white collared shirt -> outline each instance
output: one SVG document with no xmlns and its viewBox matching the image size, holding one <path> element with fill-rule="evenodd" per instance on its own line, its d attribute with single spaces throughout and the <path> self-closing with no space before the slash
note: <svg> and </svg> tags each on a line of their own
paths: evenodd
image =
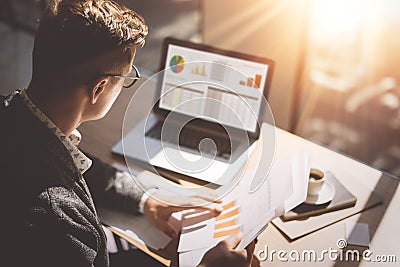
<svg viewBox="0 0 400 267">
<path fill-rule="evenodd" d="M 67 149 L 72 157 L 73 161 L 77 168 L 82 174 L 88 170 L 92 166 L 92 161 L 81 151 L 77 148 L 82 138 L 80 133 L 76 128 L 68 138 L 31 100 L 24 90 L 19 94 L 24 102 L 31 111 L 42 123 L 48 127 L 51 132 L 60 140 Z M 107 228 L 103 226 L 103 228 L 107 236 L 107 248 L 109 253 L 114 253 L 118 252 L 116 241 L 120 240 L 123 250 L 129 250 L 131 246 L 123 239 L 113 235 L 113 233 Z M 150 195 L 156 191 L 155 189 L 150 189 L 151 191 L 147 193 L 144 193 L 139 204 L 139 208 L 138 211 L 143 214 L 144 210 L 144 205 Z M 6 105 L 8 105 L 14 96 L 20 92 L 16 90 L 10 97 L 7 101 Z M 116 175 L 130 175 L 129 173 L 117 171 Z M 116 238 L 111 238 L 114 236 Z"/>
<path fill-rule="evenodd" d="M 56 136 L 64 145 L 66 147 L 72 158 L 74 163 L 81 174 L 85 173 L 92 165 L 92 161 L 81 151 L 77 147 L 77 146 L 81 140 L 81 135 L 78 130 L 74 130 L 68 138 L 31 100 L 24 90 L 19 94 L 24 102 L 31 111 L 43 124 L 47 126 L 52 133 L 56 135 Z"/>
<path fill-rule="evenodd" d="M 21 98 L 34 115 L 54 133 L 61 142 L 62 142 L 69 152 L 72 158 L 74 163 L 81 174 L 85 173 L 92 165 L 92 161 L 81 151 L 77 147 L 81 141 L 82 137 L 80 133 L 76 128 L 68 138 L 31 100 L 24 90 L 20 94 Z M 148 198 L 152 194 L 157 190 L 151 188 L 150 191 L 146 193 L 144 193 L 138 206 L 139 206 L 138 211 L 143 214 L 144 212 L 144 206 Z M 130 176 L 130 174 L 126 172 L 117 171 L 116 176 Z M 17 90 L 14 95 L 18 93 Z"/>
</svg>

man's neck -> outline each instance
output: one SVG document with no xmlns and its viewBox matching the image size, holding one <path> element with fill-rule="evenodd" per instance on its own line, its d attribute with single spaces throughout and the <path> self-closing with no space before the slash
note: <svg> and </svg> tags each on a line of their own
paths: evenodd
<svg viewBox="0 0 400 267">
<path fill-rule="evenodd" d="M 75 129 L 81 124 L 82 112 L 81 103 L 74 99 L 78 99 L 72 95 L 68 95 L 55 90 L 61 90 L 54 88 L 54 89 L 35 86 L 30 85 L 26 92 L 29 97 L 34 104 L 57 126 L 66 136 L 70 136 L 71 132 Z"/>
</svg>

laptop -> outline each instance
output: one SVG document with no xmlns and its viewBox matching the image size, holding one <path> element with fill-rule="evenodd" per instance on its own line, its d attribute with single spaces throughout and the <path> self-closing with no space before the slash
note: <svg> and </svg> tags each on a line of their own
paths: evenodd
<svg viewBox="0 0 400 267">
<path fill-rule="evenodd" d="M 156 97 L 150 114 L 144 118 L 131 130 L 112 148 L 112 152 L 130 158 L 148 163 L 156 167 L 220 185 L 230 182 L 245 163 L 255 146 L 255 142 L 259 136 L 265 102 L 268 97 L 269 89 L 275 63 L 270 59 L 250 55 L 221 49 L 210 46 L 172 38 L 165 38 L 163 45 L 160 71 L 156 76 Z"/>
</svg>

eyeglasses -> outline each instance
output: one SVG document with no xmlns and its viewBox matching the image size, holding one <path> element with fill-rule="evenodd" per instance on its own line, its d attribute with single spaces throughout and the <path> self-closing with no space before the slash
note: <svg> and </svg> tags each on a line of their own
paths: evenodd
<svg viewBox="0 0 400 267">
<path fill-rule="evenodd" d="M 135 84 L 137 80 L 139 80 L 141 77 L 139 71 L 136 66 L 132 65 L 132 69 L 130 74 L 128 76 L 124 76 L 111 74 L 104 74 L 102 75 L 110 76 L 118 78 L 122 78 L 126 79 L 124 81 L 123 88 L 129 88 Z"/>
</svg>

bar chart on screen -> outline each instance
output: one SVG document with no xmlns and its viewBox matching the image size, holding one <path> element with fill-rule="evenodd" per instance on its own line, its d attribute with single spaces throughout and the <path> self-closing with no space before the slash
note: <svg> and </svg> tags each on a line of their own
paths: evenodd
<svg viewBox="0 0 400 267">
<path fill-rule="evenodd" d="M 162 105 L 169 108 L 171 110 L 175 109 L 176 111 L 180 111 L 189 114 L 189 115 L 194 114 L 201 114 L 203 109 L 200 101 L 193 102 L 191 103 L 189 102 L 185 104 L 186 101 L 189 101 L 203 96 L 203 91 L 197 89 L 189 86 L 181 86 L 173 84 L 165 84 L 165 92 L 162 96 L 160 100 Z"/>
<path fill-rule="evenodd" d="M 247 80 L 241 80 L 240 79 L 239 84 L 243 86 L 252 87 L 258 89 L 260 89 L 261 82 L 262 76 L 260 74 L 256 74 L 255 77 L 251 78 L 252 77 L 248 77 Z"/>
<path fill-rule="evenodd" d="M 197 63 L 193 66 L 195 67 L 192 67 L 191 72 L 192 74 L 205 77 L 207 76 L 206 74 L 205 63 Z"/>
<path fill-rule="evenodd" d="M 256 121 L 255 113 L 257 115 L 259 108 L 259 102 L 257 97 L 250 95 L 235 92 L 215 86 L 208 86 L 206 103 L 204 111 L 204 115 L 218 120 L 222 123 L 232 126 L 241 128 L 252 129 L 254 128 Z"/>
</svg>

